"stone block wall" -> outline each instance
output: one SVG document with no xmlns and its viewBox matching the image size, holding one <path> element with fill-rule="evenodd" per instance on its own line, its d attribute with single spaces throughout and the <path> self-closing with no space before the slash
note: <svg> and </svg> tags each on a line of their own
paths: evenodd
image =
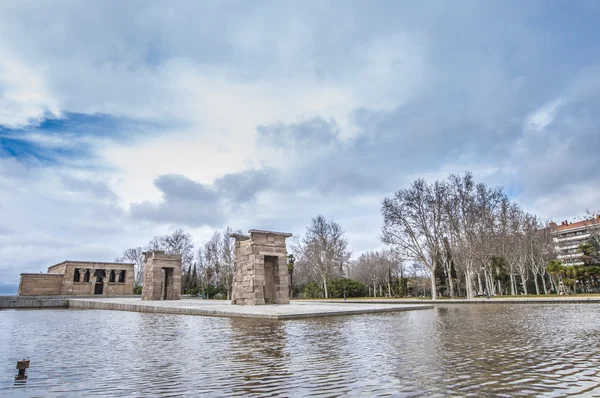
<svg viewBox="0 0 600 398">
<path fill-rule="evenodd" d="M 285 239 L 292 234 L 258 230 L 249 230 L 249 236 L 236 234 L 231 235 L 236 239 L 235 250 L 235 270 L 232 293 L 232 304 L 243 305 L 284 304 L 289 304 L 289 283 L 287 267 L 287 253 Z M 265 260 L 267 263 L 265 269 Z"/>
<path fill-rule="evenodd" d="M 123 263 L 89 262 L 75 261 L 68 261 L 49 268 L 49 272 L 63 271 L 64 277 L 62 287 L 62 295 L 94 295 L 96 280 L 96 270 L 104 271 L 102 296 L 129 295 L 133 295 L 133 291 L 134 269 L 133 264 Z M 111 269 L 116 272 L 116 277 L 115 282 L 109 282 L 109 277 Z M 76 269 L 80 271 L 80 281 L 74 281 L 74 275 Z M 88 282 L 84 282 L 84 274 L 87 269 L 90 273 L 90 278 Z M 119 273 L 125 272 L 124 282 L 118 282 Z"/>
<path fill-rule="evenodd" d="M 144 272 L 144 280 L 142 294 L 142 300 L 159 300 L 163 299 L 170 300 L 179 300 L 181 291 L 181 273 L 182 257 L 178 255 L 172 255 L 166 254 L 162 251 L 153 251 L 144 253 L 146 262 Z"/>
<path fill-rule="evenodd" d="M 63 278 L 63 274 L 43 274 L 23 273 L 21 276 L 18 292 L 18 296 L 43 296 L 60 295 L 62 286 Z"/>
<path fill-rule="evenodd" d="M 19 291 L 19 295 L 48 295 L 61 295 L 65 296 L 74 295 L 78 296 L 89 295 L 94 295 L 97 278 L 96 271 L 103 271 L 102 275 L 107 275 L 103 279 L 103 284 L 102 293 L 95 296 L 114 296 L 133 295 L 133 291 L 134 269 L 133 264 L 122 263 L 85 262 L 66 261 L 48 268 L 48 274 L 21 274 L 21 278 Z M 109 274 L 112 269 L 116 272 L 116 277 L 115 282 L 109 282 Z M 74 281 L 74 275 L 76 269 L 80 270 L 80 281 Z M 84 282 L 84 272 L 89 269 L 90 275 L 89 281 Z M 124 281 L 120 283 L 117 276 L 124 272 Z"/>
</svg>

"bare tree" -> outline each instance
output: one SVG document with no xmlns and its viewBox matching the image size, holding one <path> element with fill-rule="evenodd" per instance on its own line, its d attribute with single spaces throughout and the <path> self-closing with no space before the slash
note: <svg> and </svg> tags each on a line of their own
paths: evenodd
<svg viewBox="0 0 600 398">
<path fill-rule="evenodd" d="M 391 250 L 386 250 L 382 251 L 368 251 L 360 255 L 357 260 L 353 261 L 351 267 L 350 276 L 364 283 L 369 287 L 369 294 L 375 297 L 380 296 L 386 296 L 390 297 L 394 294 L 392 287 L 396 280 L 402 264 L 401 258 L 398 253 Z"/>
<path fill-rule="evenodd" d="M 220 263 L 221 265 L 222 281 L 227 293 L 227 300 L 231 300 L 232 287 L 235 269 L 234 268 L 235 240 L 229 236 L 234 232 L 230 227 L 227 227 L 225 231 L 221 234 L 222 240 L 220 247 L 221 251 L 221 259 Z"/>
<path fill-rule="evenodd" d="M 528 274 L 529 266 L 529 248 L 527 240 L 526 242 L 525 227 L 526 219 L 528 215 L 521 213 L 519 223 L 519 230 L 516 232 L 512 250 L 514 251 L 515 262 L 517 271 L 521 279 L 521 283 L 524 295 L 528 295 L 527 282 L 529 278 Z"/>
<path fill-rule="evenodd" d="M 126 249 L 123 253 L 122 257 L 117 258 L 114 262 L 129 263 L 134 263 L 134 287 L 139 287 L 143 285 L 144 273 L 144 267 L 145 263 L 143 253 L 143 249 L 139 247 L 134 248 Z"/>
<path fill-rule="evenodd" d="M 431 280 L 432 299 L 437 296 L 437 280 L 446 280 L 450 295 L 454 297 L 454 278 L 459 283 L 463 274 L 465 294 L 470 300 L 476 292 L 494 295 L 508 289 L 503 286 L 510 278 L 510 290 L 513 295 L 517 292 L 517 273 L 520 278 L 523 291 L 527 294 L 527 282 L 533 273 L 537 292 L 541 291 L 538 285 L 540 276 L 545 291 L 545 262 L 554 255 L 548 231 L 535 216 L 525 214 L 516 204 L 511 202 L 501 188 L 491 188 L 482 183 L 476 184 L 470 172 L 461 176 L 451 174 L 447 180 L 428 183 L 423 180 L 417 180 L 408 187 L 397 192 L 394 197 L 384 199 L 382 209 L 384 221 L 382 241 L 399 251 L 408 259 L 418 262 Z"/>
<path fill-rule="evenodd" d="M 194 258 L 194 246 L 192 238 L 190 234 L 185 232 L 181 229 L 178 229 L 171 234 L 167 234 L 162 238 L 165 252 L 169 254 L 176 254 L 182 256 L 182 266 L 185 268 L 189 268 L 193 264 Z"/>
<path fill-rule="evenodd" d="M 168 254 L 182 255 L 182 268 L 187 269 L 194 263 L 194 246 L 192 238 L 190 234 L 185 232 L 181 229 L 178 229 L 171 234 L 167 234 L 163 236 L 155 236 L 151 239 L 146 247 L 146 250 L 161 250 Z"/>
<path fill-rule="evenodd" d="M 192 266 L 194 262 L 194 246 L 192 238 L 190 234 L 185 232 L 181 229 L 178 229 L 171 234 L 167 234 L 163 236 L 155 236 L 151 239 L 146 247 L 146 251 L 161 250 L 168 254 L 174 254 L 182 256 L 182 291 L 185 291 L 188 287 L 188 280 L 190 279 L 191 275 Z"/>
<path fill-rule="evenodd" d="M 311 224 L 307 228 L 306 235 L 298 244 L 295 248 L 297 255 L 297 263 L 304 264 L 311 274 L 316 276 L 323 287 L 325 298 L 328 298 L 328 291 L 327 284 L 329 280 L 335 277 L 343 275 L 343 268 L 348 263 L 351 254 L 347 248 L 348 244 L 344 236 L 344 231 L 338 223 L 332 220 L 328 222 L 323 215 L 319 215 L 311 220 Z"/>
<path fill-rule="evenodd" d="M 211 271 L 214 276 L 214 285 L 218 286 L 220 282 L 222 267 L 222 254 L 221 256 L 222 248 L 222 239 L 220 231 L 215 231 L 212 236 L 209 240 L 204 247 L 204 259 L 206 263 L 207 269 Z"/>
<path fill-rule="evenodd" d="M 206 263 L 204 254 L 202 248 L 199 248 L 196 254 L 196 258 L 195 265 L 196 263 L 198 285 L 202 291 L 207 293 L 207 299 L 208 297 L 208 285 L 212 282 L 213 272 L 211 268 Z"/>
<path fill-rule="evenodd" d="M 408 258 L 419 262 L 429 271 L 431 280 L 432 299 L 436 300 L 435 257 L 439 253 L 440 243 L 440 232 L 444 215 L 441 203 L 437 200 L 443 189 L 438 184 L 430 185 L 420 178 L 412 183 L 409 188 L 398 191 L 393 198 L 387 198 L 383 200 L 382 211 L 384 222 L 381 239 L 384 243 L 398 250 Z"/>
</svg>

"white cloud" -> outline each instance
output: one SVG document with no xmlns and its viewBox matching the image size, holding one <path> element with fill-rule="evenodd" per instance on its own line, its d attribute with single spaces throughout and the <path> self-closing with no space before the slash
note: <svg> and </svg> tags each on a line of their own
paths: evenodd
<svg viewBox="0 0 600 398">
<path fill-rule="evenodd" d="M 250 206 L 231 206 L 225 215 L 233 228 L 274 228 L 301 234 L 310 218 L 320 213 L 341 221 L 356 252 L 379 247 L 379 202 L 384 190 L 419 177 L 438 178 L 472 169 L 477 179 L 494 184 L 519 184 L 524 187 L 520 198 L 531 211 L 560 217 L 593 205 L 598 198 L 593 187 L 576 197 L 577 187 L 586 186 L 579 168 L 569 174 L 573 161 L 593 169 L 595 160 L 579 161 L 579 143 L 593 138 L 598 79 L 591 61 L 572 54 L 571 75 L 544 80 L 539 64 L 551 71 L 554 52 L 543 53 L 562 37 L 528 30 L 530 15 L 539 12 L 534 5 L 517 10 L 494 5 L 456 4 L 391 4 L 384 8 L 372 5 L 320 2 L 296 4 L 276 2 L 270 4 L 181 2 L 176 5 L 148 1 L 138 8 L 122 2 L 31 2 L 21 1 L 0 3 L 0 126 L 19 127 L 35 124 L 46 115 L 97 114 L 128 120 L 103 136 L 67 131 L 44 132 L 24 128 L 21 139 L 46 150 L 87 148 L 80 157 L 63 159 L 56 164 L 0 158 L 0 218 L 12 233 L 1 234 L 0 259 L 14 259 L 0 265 L 0 274 L 14 281 L 20 271 L 45 269 L 50 263 L 67 259 L 111 259 L 128 246 L 143 245 L 150 237 L 182 225 L 132 220 L 129 206 L 143 202 L 156 209 L 164 198 L 153 182 L 159 175 L 176 174 L 209 186 L 224 175 L 252 169 L 272 169 L 279 179 L 268 191 L 260 192 Z M 257 126 L 305 124 L 320 119 L 326 127 L 301 148 L 277 147 L 257 141 Z M 192 229 L 197 245 L 212 233 L 210 227 Z M 567 192 L 552 185 L 568 177 L 574 181 Z M 569 121 L 566 134 L 552 130 L 556 123 Z M 569 107 L 578 100 L 587 113 L 578 113 Z M 318 139 L 331 126 L 335 140 Z M 574 79 L 576 87 L 555 98 Z M 356 118 L 361 110 L 366 117 L 359 126 Z M 507 31 L 504 19 L 512 23 Z M 344 189 L 334 189 L 337 181 Z"/>
<path fill-rule="evenodd" d="M 14 128 L 34 123 L 42 119 L 45 115 L 50 114 L 56 116 L 60 116 L 60 110 L 58 102 L 50 92 L 46 86 L 43 75 L 32 66 L 21 61 L 11 50 L 2 47 L 0 42 L 0 84 L 0 125 Z"/>
<path fill-rule="evenodd" d="M 564 99 L 558 99 L 543 106 L 528 116 L 526 126 L 526 128 L 536 131 L 542 131 L 553 122 L 556 114 L 564 103 Z"/>
</svg>

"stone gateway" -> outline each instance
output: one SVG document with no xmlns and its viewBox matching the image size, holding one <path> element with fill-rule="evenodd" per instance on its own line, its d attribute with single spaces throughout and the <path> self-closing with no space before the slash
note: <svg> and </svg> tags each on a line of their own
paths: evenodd
<svg viewBox="0 0 600 398">
<path fill-rule="evenodd" d="M 286 238 L 291 237 L 293 234 L 253 229 L 249 231 L 249 235 L 235 234 L 229 235 L 236 239 L 235 248 L 235 271 L 232 292 L 232 304 L 243 305 L 289 304 L 289 276 L 287 264 Z"/>
<path fill-rule="evenodd" d="M 182 257 L 179 255 L 173 255 L 165 254 L 164 251 L 152 251 L 143 253 L 145 257 L 144 280 L 141 300 L 179 300 L 181 291 L 181 277 Z"/>
</svg>

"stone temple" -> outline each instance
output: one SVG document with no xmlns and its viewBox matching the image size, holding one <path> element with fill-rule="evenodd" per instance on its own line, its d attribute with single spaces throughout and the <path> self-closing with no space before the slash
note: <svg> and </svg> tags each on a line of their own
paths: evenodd
<svg viewBox="0 0 600 398">
<path fill-rule="evenodd" d="M 133 295 L 134 264 L 128 263 L 117 263 L 74 261 L 65 261 L 48 268 L 48 273 L 22 273 L 18 290 L 18 296 L 49 296 L 53 295 L 76 296 L 90 295 L 107 296 Z"/>
<path fill-rule="evenodd" d="M 248 235 L 236 234 L 229 235 L 236 239 L 235 248 L 235 272 L 232 291 L 232 304 L 243 305 L 289 304 L 289 276 L 287 264 L 286 238 L 291 237 L 293 234 L 270 231 L 258 230 L 252 230 L 248 231 Z"/>
</svg>

